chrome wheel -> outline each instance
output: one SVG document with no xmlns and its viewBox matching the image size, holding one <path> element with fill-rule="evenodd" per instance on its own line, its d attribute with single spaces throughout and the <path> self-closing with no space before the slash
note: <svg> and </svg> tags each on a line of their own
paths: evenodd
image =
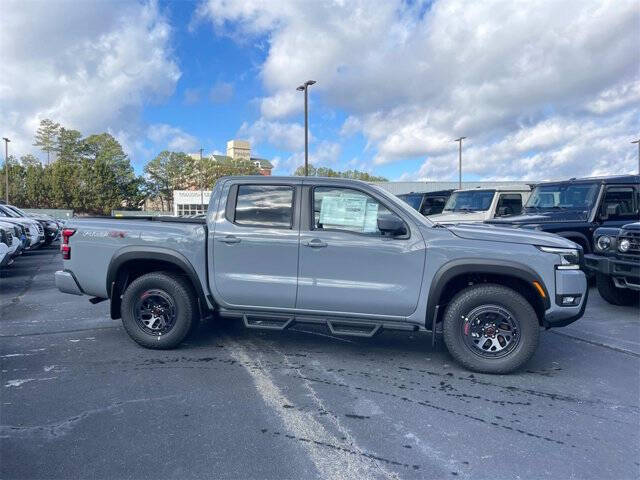
<svg viewBox="0 0 640 480">
<path fill-rule="evenodd" d="M 171 296 L 161 290 L 145 290 L 134 304 L 134 317 L 138 326 L 146 333 L 159 336 L 168 333 L 174 326 L 176 319 L 176 311 L 175 304 Z"/>
<path fill-rule="evenodd" d="M 468 315 L 463 316 L 462 333 L 465 345 L 475 354 L 485 358 L 494 358 L 503 357 L 514 351 L 520 340 L 520 328 L 518 320 L 504 307 L 496 305 L 483 305 L 473 309 Z"/>
</svg>

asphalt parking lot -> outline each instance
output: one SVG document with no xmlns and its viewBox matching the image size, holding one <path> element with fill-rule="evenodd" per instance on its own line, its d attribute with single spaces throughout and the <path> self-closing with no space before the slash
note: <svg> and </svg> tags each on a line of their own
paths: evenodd
<svg viewBox="0 0 640 480">
<path fill-rule="evenodd" d="M 0 478 L 349 478 L 529 478 L 628 479 L 640 477 L 640 313 L 637 307 L 610 307 L 592 289 L 586 316 L 568 328 L 542 333 L 539 350 L 524 371 L 504 376 L 473 374 L 458 367 L 441 344 L 432 350 L 429 334 L 384 333 L 371 339 L 331 337 L 324 329 L 298 328 L 282 333 L 245 330 L 235 323 L 203 324 L 197 337 L 174 351 L 151 351 L 140 348 L 127 337 L 119 322 L 109 319 L 107 301 L 93 307 L 86 298 L 62 294 L 54 288 L 52 273 L 62 265 L 56 247 L 25 254 L 0 274 L 0 355 L 1 359 Z"/>
</svg>

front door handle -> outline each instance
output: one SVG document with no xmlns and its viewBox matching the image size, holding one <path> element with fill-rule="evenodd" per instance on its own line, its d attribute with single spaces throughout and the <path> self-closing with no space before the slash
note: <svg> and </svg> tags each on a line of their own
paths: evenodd
<svg viewBox="0 0 640 480">
<path fill-rule="evenodd" d="M 319 239 L 315 238 L 304 243 L 305 246 L 313 248 L 320 248 L 327 247 L 327 243 Z"/>
<path fill-rule="evenodd" d="M 227 235 L 227 236 L 217 239 L 221 242 L 228 244 L 235 244 L 240 243 L 241 239 L 236 237 L 232 235 Z"/>
</svg>

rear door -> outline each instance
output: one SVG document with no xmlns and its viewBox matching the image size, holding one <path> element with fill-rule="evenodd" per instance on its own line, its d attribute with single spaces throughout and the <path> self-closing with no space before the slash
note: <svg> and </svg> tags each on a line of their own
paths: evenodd
<svg viewBox="0 0 640 480">
<path fill-rule="evenodd" d="M 226 188 L 228 194 L 222 193 L 225 204 L 219 206 L 213 236 L 213 281 L 211 287 L 216 293 L 216 301 L 226 307 L 249 307 L 294 308 L 296 299 L 299 235 L 299 180 L 285 181 L 270 183 L 249 179 L 245 181 L 236 181 Z"/>
<path fill-rule="evenodd" d="M 355 187 L 327 183 L 307 186 L 307 180 L 303 191 L 297 310 L 331 312 L 338 314 L 363 315 L 407 316 L 415 311 L 420 291 L 425 259 L 425 245 L 419 230 L 408 217 L 403 217 L 400 210 L 382 197 Z M 384 236 L 377 228 L 377 217 L 383 215 L 395 215 L 404 220 L 409 233 L 401 237 Z"/>
</svg>

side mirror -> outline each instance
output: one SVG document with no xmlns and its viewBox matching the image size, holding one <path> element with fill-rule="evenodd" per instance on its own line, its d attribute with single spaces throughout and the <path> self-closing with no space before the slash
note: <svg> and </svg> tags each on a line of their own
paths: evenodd
<svg viewBox="0 0 640 480">
<path fill-rule="evenodd" d="M 389 214 L 378 217 L 377 222 L 378 229 L 384 234 L 394 236 L 405 235 L 407 232 L 404 222 L 398 217 L 394 215 L 387 215 Z"/>
</svg>

